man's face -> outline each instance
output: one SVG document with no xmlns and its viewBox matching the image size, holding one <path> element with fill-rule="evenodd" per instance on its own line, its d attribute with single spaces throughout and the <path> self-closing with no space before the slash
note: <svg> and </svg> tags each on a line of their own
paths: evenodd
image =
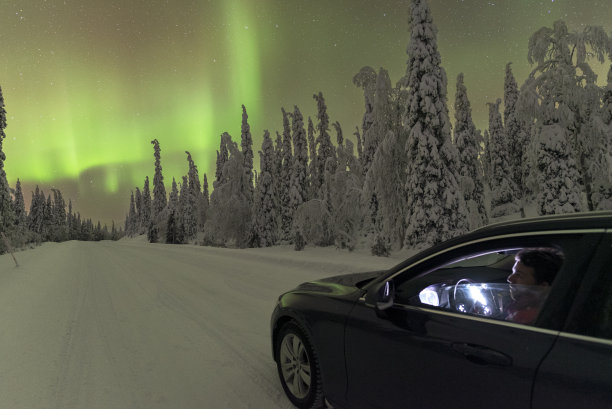
<svg viewBox="0 0 612 409">
<path fill-rule="evenodd" d="M 538 284 L 534 274 L 535 272 L 534 268 L 525 265 L 517 259 L 512 269 L 512 274 L 509 275 L 507 279 L 508 283 L 512 284 L 527 285 L 536 285 Z"/>
</svg>

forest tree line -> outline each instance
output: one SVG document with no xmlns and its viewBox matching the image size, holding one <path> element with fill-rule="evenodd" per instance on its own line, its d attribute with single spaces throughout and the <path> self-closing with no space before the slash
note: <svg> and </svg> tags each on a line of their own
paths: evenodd
<svg viewBox="0 0 612 409">
<path fill-rule="evenodd" d="M 172 243 L 194 242 L 218 246 L 261 247 L 291 242 L 297 250 L 308 244 L 352 249 L 364 243 L 381 256 L 397 249 L 431 245 L 487 224 L 489 219 L 507 216 L 525 217 L 525 207 L 534 203 L 540 215 L 612 209 L 612 69 L 603 88 L 589 63 L 611 61 L 612 43 L 602 27 L 585 26 L 580 32 L 571 32 L 562 20 L 536 31 L 529 40 L 527 60 L 535 67 L 519 89 L 509 62 L 505 70 L 503 99 L 489 102 L 489 128 L 481 132 L 474 124 L 463 74 L 457 76 L 454 109 L 455 122 L 452 127 L 447 104 L 447 79 L 436 44 L 436 29 L 426 0 L 412 0 L 410 7 L 410 36 L 406 74 L 392 87 L 387 70 L 364 67 L 353 77 L 353 84 L 363 89 L 365 108 L 361 126 L 354 130 L 357 147 L 344 136 L 339 122 L 331 123 L 322 93 L 313 95 L 317 105 L 317 118 L 305 120 L 297 106 L 290 113 L 282 109 L 283 129 L 273 140 L 268 130 L 263 131 L 259 172 L 253 169 L 252 137 L 246 109 L 243 105 L 240 147 L 227 132 L 221 135 L 212 194 L 208 193 L 207 175 L 200 184 L 197 167 L 187 151 L 188 174 L 178 181 L 174 180 L 168 200 L 163 183 L 159 143 L 154 140 L 156 161 L 152 200 L 147 185 L 132 198 L 124 229 L 130 235 L 147 232 L 151 240 Z M 337 143 L 332 144 L 332 127 Z"/>
<path fill-rule="evenodd" d="M 312 95 L 317 106 L 316 118 L 304 118 L 297 106 L 288 111 L 282 109 L 283 129 L 274 136 L 264 129 L 258 171 L 253 168 L 254 151 L 246 107 L 242 107 L 240 146 L 227 132 L 221 135 L 211 194 L 206 174 L 201 181 L 191 154 L 186 151 L 188 171 L 179 181 L 173 180 L 167 195 L 161 167 L 161 148 L 157 140 L 153 140 L 155 167 L 151 191 L 148 176 L 132 195 L 123 230 L 130 235 L 147 234 L 151 242 L 179 243 L 192 242 L 214 246 L 263 247 L 290 242 L 298 250 L 307 245 L 332 245 L 350 249 L 365 245 L 381 256 L 392 250 L 431 245 L 487 224 L 490 218 L 523 216 L 531 204 L 542 215 L 612 208 L 612 69 L 604 86 L 599 86 L 591 64 L 611 61 L 612 42 L 602 27 L 585 26 L 573 33 L 562 20 L 536 31 L 529 39 L 527 58 L 534 68 L 519 88 L 509 62 L 505 69 L 503 98 L 488 102 L 490 122 L 484 132 L 475 127 L 463 74 L 457 76 L 453 125 L 449 116 L 446 76 L 437 47 L 436 29 L 426 0 L 411 0 L 409 15 L 410 34 L 406 72 L 393 86 L 387 70 L 364 67 L 353 77 L 353 83 L 364 92 L 363 122 L 352 131 L 357 145 L 344 136 L 340 123 L 330 121 L 323 93 Z M 15 189 L 9 188 L 3 166 L 6 158 L 2 151 L 6 114 L 0 89 L 0 229 L 25 241 L 118 238 L 124 231 L 99 226 L 68 211 L 58 190 L 47 196 L 34 191 L 29 214 L 25 212 L 19 181 Z"/>
<path fill-rule="evenodd" d="M 60 190 L 54 189 L 47 195 L 37 186 L 32 194 L 29 211 L 27 213 L 20 179 L 17 179 L 15 188 L 11 188 L 8 183 L 4 165 L 6 158 L 2 148 L 3 141 L 6 137 L 5 130 L 7 126 L 5 105 L 1 87 L 0 88 L 0 232 L 6 236 L 12 248 L 19 248 L 31 243 L 39 243 L 49 241 L 61 242 L 69 240 L 98 241 L 108 239 L 117 240 L 124 235 L 121 226 L 118 231 L 113 223 L 110 230 L 106 225 L 102 226 L 99 220 L 96 225 L 91 219 L 82 218 L 79 212 L 73 212 L 72 202 L 70 199 L 67 206 Z M 8 249 L 4 240 L 0 239 L 0 254 L 6 253 Z"/>
</svg>

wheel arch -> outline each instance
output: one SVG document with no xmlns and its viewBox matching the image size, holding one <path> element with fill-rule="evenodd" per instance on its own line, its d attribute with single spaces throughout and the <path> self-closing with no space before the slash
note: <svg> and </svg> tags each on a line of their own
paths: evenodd
<svg viewBox="0 0 612 409">
<path fill-rule="evenodd" d="M 273 358 L 276 362 L 276 346 L 278 342 L 278 336 L 282 328 L 288 323 L 292 322 L 300 328 L 308 338 L 310 342 L 315 353 L 318 355 L 317 347 L 315 346 L 313 341 L 314 337 L 309 327 L 305 324 L 303 319 L 298 316 L 298 314 L 294 314 L 286 312 L 276 319 L 272 332 L 272 350 Z"/>
</svg>

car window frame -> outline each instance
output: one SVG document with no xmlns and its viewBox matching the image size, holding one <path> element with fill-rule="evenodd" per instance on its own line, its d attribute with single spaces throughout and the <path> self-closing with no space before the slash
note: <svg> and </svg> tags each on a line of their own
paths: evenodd
<svg viewBox="0 0 612 409">
<path fill-rule="evenodd" d="M 565 326 L 563 327 L 561 335 L 565 337 L 612 345 L 612 338 L 606 338 L 589 331 L 588 327 L 593 323 L 590 315 L 593 310 L 599 310 L 605 301 L 603 298 L 593 296 L 592 291 L 593 287 L 598 285 L 602 280 L 608 280 L 608 285 L 612 285 L 612 277 L 602 278 L 605 273 L 604 268 L 608 267 L 608 263 L 612 258 L 610 254 L 612 247 L 612 229 L 607 229 L 603 236 L 588 272 L 585 276 L 581 284 L 568 316 Z M 595 300 L 595 304 L 589 307 L 585 305 L 588 300 Z M 612 274 L 612 266 L 609 266 L 609 274 Z"/>
<path fill-rule="evenodd" d="M 385 281 L 394 281 L 395 285 L 400 285 L 405 281 L 420 277 L 459 260 L 465 257 L 466 249 L 471 253 L 488 250 L 533 247 L 555 247 L 554 239 L 567 241 L 573 236 L 580 236 L 580 242 L 585 249 L 578 250 L 570 248 L 562 248 L 565 256 L 574 256 L 574 260 L 570 262 L 566 259 L 557 277 L 549 295 L 535 323 L 525 327 L 558 331 L 562 329 L 565 324 L 581 281 L 589 266 L 589 260 L 598 248 L 606 229 L 580 229 L 546 230 L 494 235 L 461 242 L 428 255 L 388 275 Z M 397 303 L 393 307 L 406 308 L 415 308 L 465 318 L 486 320 L 487 322 L 505 324 L 510 322 L 461 313 L 425 305 L 416 306 Z M 575 257 L 580 257 L 580 266 L 586 263 L 585 270 L 575 275 L 568 273 L 569 269 L 578 262 Z M 593 248 L 591 254 L 585 254 L 589 248 Z"/>
</svg>

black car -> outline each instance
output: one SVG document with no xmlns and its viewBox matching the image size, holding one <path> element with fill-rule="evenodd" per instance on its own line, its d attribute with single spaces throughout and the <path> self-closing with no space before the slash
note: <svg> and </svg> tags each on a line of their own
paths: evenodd
<svg viewBox="0 0 612 409">
<path fill-rule="evenodd" d="M 314 408 L 329 404 L 337 408 L 534 408 L 612 408 L 612 212 L 590 213 L 517 220 L 486 227 L 428 249 L 389 270 L 340 276 L 306 283 L 280 296 L 271 318 L 272 350 L 282 385 L 289 399 L 299 408 Z M 540 285 L 521 285 L 509 276 L 520 273 L 516 258 L 534 249 L 556 254 L 560 262 L 555 275 Z M 521 291 L 537 302 L 515 313 Z"/>
</svg>

